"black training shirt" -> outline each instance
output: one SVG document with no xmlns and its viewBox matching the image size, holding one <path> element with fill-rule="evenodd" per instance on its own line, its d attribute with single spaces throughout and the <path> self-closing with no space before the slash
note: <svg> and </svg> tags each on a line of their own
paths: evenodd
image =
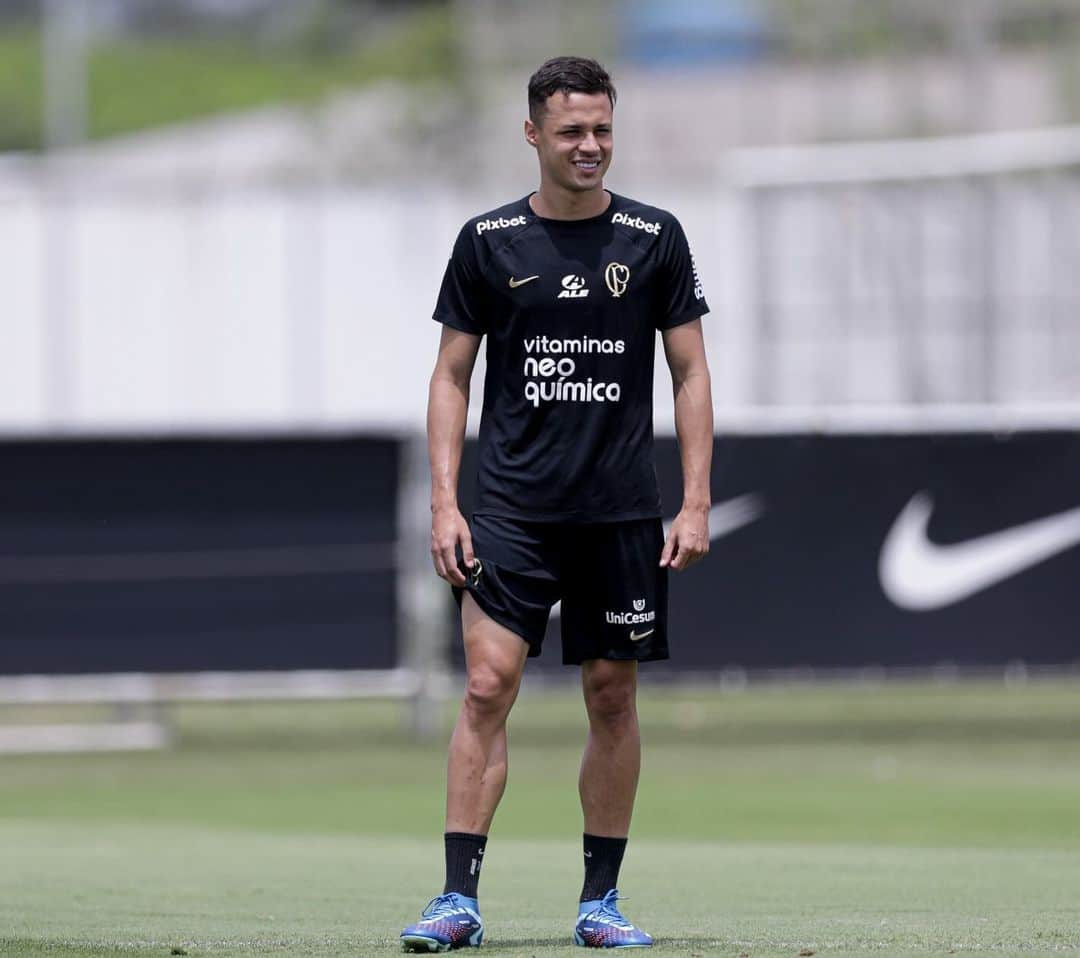
<svg viewBox="0 0 1080 958">
<path fill-rule="evenodd" d="M 654 517 L 662 514 L 653 462 L 652 410 L 655 333 L 695 319 L 708 311 L 687 240 L 678 221 L 670 213 L 612 193 L 608 210 L 593 218 L 569 221 L 537 217 L 525 198 L 470 220 L 459 233 L 442 285 L 433 319 L 457 330 L 487 337 L 487 366 L 479 439 L 476 513 L 535 521 L 597 522 Z"/>
</svg>

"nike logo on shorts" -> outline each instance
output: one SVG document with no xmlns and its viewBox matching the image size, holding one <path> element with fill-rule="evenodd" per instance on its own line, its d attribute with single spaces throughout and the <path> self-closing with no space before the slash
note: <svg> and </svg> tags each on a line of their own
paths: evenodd
<svg viewBox="0 0 1080 958">
<path fill-rule="evenodd" d="M 630 641 L 639 641 L 645 638 L 650 635 L 656 630 L 651 629 L 638 635 L 634 630 L 631 630 L 630 635 Z"/>
</svg>

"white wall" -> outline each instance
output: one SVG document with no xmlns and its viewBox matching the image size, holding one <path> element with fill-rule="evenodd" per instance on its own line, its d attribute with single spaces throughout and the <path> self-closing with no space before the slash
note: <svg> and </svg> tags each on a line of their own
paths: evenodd
<svg viewBox="0 0 1080 958">
<path fill-rule="evenodd" d="M 420 429 L 439 329 L 429 318 L 454 238 L 465 219 L 515 197 L 434 184 L 406 190 L 286 186 L 221 190 L 83 187 L 66 193 L 30 180 L 0 187 L 0 434 L 257 432 Z M 1068 407 L 1068 422 L 1080 422 L 1080 229 L 1080 182 L 1065 170 L 1019 178 L 957 176 L 947 182 L 790 188 L 757 194 L 655 181 L 642 190 L 612 180 L 612 188 L 674 211 L 687 230 L 713 313 L 704 320 L 717 414 L 732 417 L 806 407 L 816 423 L 824 409 L 914 404 L 920 413 L 942 405 Z M 673 431 L 670 383 L 658 348 L 655 422 L 659 434 Z M 474 409 L 480 404 L 482 361 L 474 380 Z"/>
</svg>

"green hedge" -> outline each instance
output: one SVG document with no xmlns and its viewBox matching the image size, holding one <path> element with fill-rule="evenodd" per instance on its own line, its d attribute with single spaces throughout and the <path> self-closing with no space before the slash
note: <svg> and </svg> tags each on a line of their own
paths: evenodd
<svg viewBox="0 0 1080 958">
<path fill-rule="evenodd" d="M 397 78 L 405 81 L 450 80 L 457 75 L 457 57 L 448 8 L 428 6 L 354 51 L 260 50 L 238 42 L 200 39 L 98 41 L 90 54 L 88 135 L 98 138 L 279 102 L 310 102 L 339 89 L 357 88 L 380 78 Z M 40 34 L 34 30 L 0 34 L 0 150 L 36 150 L 42 147 L 42 58 Z"/>
</svg>

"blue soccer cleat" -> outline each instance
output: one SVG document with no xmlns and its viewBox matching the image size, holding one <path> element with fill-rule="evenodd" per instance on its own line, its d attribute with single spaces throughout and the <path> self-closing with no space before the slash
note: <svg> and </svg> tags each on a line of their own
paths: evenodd
<svg viewBox="0 0 1080 958">
<path fill-rule="evenodd" d="M 404 950 L 412 952 L 446 952 L 452 949 L 480 946 L 483 936 L 483 923 L 479 913 L 477 900 L 455 893 L 447 893 L 432 899 L 424 909 L 420 921 L 405 928 L 400 936 Z"/>
<path fill-rule="evenodd" d="M 618 894 L 617 889 L 612 889 L 601 899 L 581 903 L 577 922 L 574 929 L 574 943 L 579 946 L 599 948 L 648 948 L 653 944 L 651 936 L 636 927 L 621 914 L 617 906 Z"/>
</svg>

